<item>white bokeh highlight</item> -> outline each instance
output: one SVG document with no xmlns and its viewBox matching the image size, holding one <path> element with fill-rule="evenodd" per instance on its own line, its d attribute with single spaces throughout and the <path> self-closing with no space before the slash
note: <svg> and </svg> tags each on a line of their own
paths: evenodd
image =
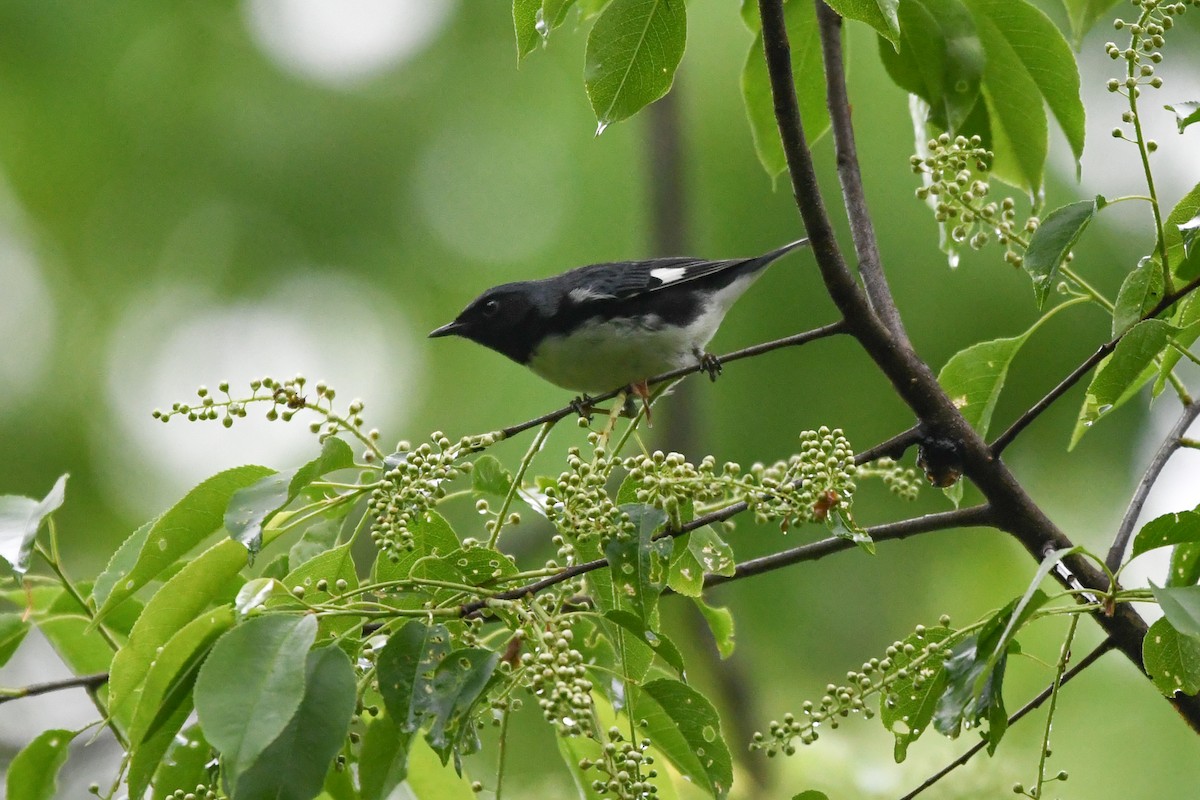
<svg viewBox="0 0 1200 800">
<path fill-rule="evenodd" d="M 374 289 L 343 274 L 298 272 L 264 297 L 223 301 L 199 288 L 171 285 L 132 299 L 116 328 L 109 353 L 107 395 L 114 422 L 97 433 L 95 453 L 121 462 L 119 468 L 98 471 L 115 477 L 107 490 L 131 512 L 144 517 L 161 511 L 198 482 L 223 469 L 250 463 L 281 469 L 297 466 L 318 454 L 317 437 L 309 432 L 308 424 L 321 418 L 304 412 L 289 423 L 264 419 L 270 403 L 249 404 L 247 416 L 226 430 L 219 421 L 194 422 L 179 417 L 166 424 L 151 418 L 153 408 L 169 409 L 174 401 L 195 402 L 197 386 L 205 385 L 215 394 L 218 383 L 228 379 L 234 397 L 249 395 L 249 381 L 268 375 L 281 381 L 303 373 L 310 387 L 322 379 L 337 390 L 335 408 L 342 412 L 353 398 L 365 399 L 367 423 L 391 436 L 406 419 L 418 400 L 419 377 L 422 371 L 414 335 L 398 311 L 373 301 Z"/>
<path fill-rule="evenodd" d="M 338 87 L 353 86 L 393 68 L 418 53 L 432 41 L 451 17 L 458 4 L 452 0 L 246 0 L 244 8 L 247 25 L 255 41 L 269 57 L 285 69 L 303 78 Z"/>
<path fill-rule="evenodd" d="M 0 384 L 3 388 L 0 414 L 6 405 L 31 396 L 37 389 L 46 374 L 54 345 L 56 312 L 54 302 L 39 265 L 28 243 L 10 227 L 0 221 L 0 343 Z"/>
</svg>

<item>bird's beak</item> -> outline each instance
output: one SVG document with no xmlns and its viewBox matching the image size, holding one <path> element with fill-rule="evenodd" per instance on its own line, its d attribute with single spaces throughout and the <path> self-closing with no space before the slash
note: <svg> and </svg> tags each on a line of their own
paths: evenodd
<svg viewBox="0 0 1200 800">
<path fill-rule="evenodd" d="M 461 331 L 464 325 L 456 320 L 440 327 L 428 334 L 428 338 L 438 338 L 447 336 L 456 335 Z"/>
</svg>

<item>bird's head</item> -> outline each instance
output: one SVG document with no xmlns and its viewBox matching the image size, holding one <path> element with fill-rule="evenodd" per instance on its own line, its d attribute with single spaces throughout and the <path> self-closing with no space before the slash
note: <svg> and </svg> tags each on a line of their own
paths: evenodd
<svg viewBox="0 0 1200 800">
<path fill-rule="evenodd" d="M 537 287 L 527 282 L 497 286 L 487 291 L 470 303 L 453 321 L 432 331 L 428 337 L 460 336 L 497 351 L 520 363 L 526 363 L 538 333 L 539 308 Z"/>
</svg>

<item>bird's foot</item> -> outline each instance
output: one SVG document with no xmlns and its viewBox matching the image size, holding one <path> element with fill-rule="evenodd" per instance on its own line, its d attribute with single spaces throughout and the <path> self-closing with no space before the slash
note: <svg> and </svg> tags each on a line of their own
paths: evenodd
<svg viewBox="0 0 1200 800">
<path fill-rule="evenodd" d="M 593 414 L 598 411 L 595 405 L 595 400 L 585 393 L 574 398 L 569 404 L 572 410 L 576 412 L 578 416 L 585 419 L 590 423 L 592 419 Z"/>
<path fill-rule="evenodd" d="M 699 368 L 708 375 L 711 381 L 715 382 L 717 378 L 723 371 L 723 366 L 719 358 L 711 353 L 700 351 L 695 351 L 699 361 Z"/>
</svg>

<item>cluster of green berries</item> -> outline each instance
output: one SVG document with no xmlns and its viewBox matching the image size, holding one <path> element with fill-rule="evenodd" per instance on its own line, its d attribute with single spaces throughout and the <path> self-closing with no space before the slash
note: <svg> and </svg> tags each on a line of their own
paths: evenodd
<svg viewBox="0 0 1200 800">
<path fill-rule="evenodd" d="M 855 671 L 849 671 L 843 684 L 827 684 L 825 693 L 818 702 L 805 701 L 802 707 L 802 718 L 788 712 L 781 721 L 770 720 L 767 733 L 755 732 L 750 745 L 751 750 L 764 750 L 771 758 L 779 753 L 790 756 L 795 753 L 797 740 L 803 745 L 813 744 L 819 737 L 818 729 L 824 725 L 837 730 L 841 720 L 855 713 L 871 720 L 876 712 L 865 704 L 873 695 L 881 696 L 883 705 L 894 709 L 902 696 L 917 696 L 925 685 L 941 671 L 953 634 L 949 629 L 949 617 L 943 616 L 936 634 L 919 625 L 911 636 L 888 647 L 883 658 L 872 658 Z M 914 729 L 911 733 L 915 738 L 921 732 Z"/>
<path fill-rule="evenodd" d="M 991 189 L 988 179 L 994 154 L 983 148 L 980 136 L 954 136 L 944 133 L 927 142 L 928 156 L 911 156 L 910 165 L 914 173 L 925 176 L 925 183 L 915 191 L 917 197 L 933 204 L 936 220 L 948 228 L 951 239 L 958 244 L 966 243 L 974 250 L 982 249 L 993 237 L 1006 248 L 1005 260 L 1014 266 L 1021 266 L 1028 235 L 1035 231 L 1039 223 L 1037 216 L 1018 223 L 1014 199 L 1005 196 L 999 203 L 987 199 Z"/>
<path fill-rule="evenodd" d="M 582 759 L 579 764 L 581 770 L 595 769 L 605 777 L 594 779 L 591 788 L 597 795 L 608 795 L 621 800 L 646 800 L 657 795 L 657 787 L 651 783 L 657 776 L 657 771 L 652 768 L 654 759 L 648 752 L 651 744 L 649 739 L 644 738 L 635 743 L 625 739 L 618 728 L 612 726 L 607 733 L 608 741 L 604 743 L 601 758 L 596 760 Z"/>
<path fill-rule="evenodd" d="M 816 431 L 805 431 L 800 436 L 800 452 L 769 466 L 755 463 L 740 481 L 743 499 L 759 524 L 777 522 L 785 533 L 793 524 L 808 522 L 824 523 L 834 508 L 839 508 L 848 513 L 856 485 L 857 468 L 854 463 L 854 454 L 841 429 L 831 429 L 823 426 Z"/>
<path fill-rule="evenodd" d="M 1027 788 L 1019 782 L 1012 785 L 1012 793 L 1031 798 L 1031 800 L 1042 800 L 1042 792 L 1037 788 L 1031 787 Z M 1061 770 L 1055 775 L 1046 779 L 1046 782 L 1059 781 L 1066 782 L 1069 777 L 1069 773 L 1065 770 Z M 1049 750 L 1046 754 L 1049 755 Z"/>
<path fill-rule="evenodd" d="M 177 789 L 167 797 L 171 800 L 223 800 L 224 795 L 218 793 L 217 789 L 201 784 L 196 786 L 194 790 Z"/>
<path fill-rule="evenodd" d="M 1114 60 L 1123 60 L 1127 63 L 1126 77 L 1122 79 L 1113 78 L 1106 83 L 1109 92 L 1120 93 L 1129 98 L 1131 108 L 1122 114 L 1122 121 L 1128 124 L 1136 121 L 1136 100 L 1143 85 L 1161 89 L 1164 80 L 1155 74 L 1155 66 L 1163 60 L 1161 49 L 1165 43 L 1165 33 L 1174 26 L 1176 17 L 1185 13 L 1188 5 L 1200 5 L 1196 0 L 1187 0 L 1183 2 L 1163 2 L 1159 0 L 1133 0 L 1133 5 L 1141 10 L 1138 19 L 1132 22 L 1121 19 L 1114 20 L 1115 30 L 1128 30 L 1131 39 L 1125 49 L 1110 41 L 1105 44 L 1105 52 Z M 1135 128 L 1136 138 L 1131 140 L 1120 126 L 1112 129 L 1112 137 L 1133 141 L 1140 140 L 1141 131 Z M 1145 145 L 1147 151 L 1154 152 L 1158 144 L 1153 140 L 1146 140 Z"/>
<path fill-rule="evenodd" d="M 724 464 L 721 475 L 717 475 L 714 456 L 707 456 L 697 465 L 690 463 L 681 453 L 657 451 L 650 455 L 640 455 L 625 459 L 624 466 L 628 471 L 628 478 L 636 487 L 636 501 L 665 510 L 674 528 L 681 523 L 681 509 L 688 501 L 696 504 L 716 501 L 728 496 L 730 487 L 735 486 L 741 468 L 733 462 Z"/>
<path fill-rule="evenodd" d="M 528 685 L 546 719 L 564 736 L 594 736 L 593 723 L 594 710 L 591 693 L 594 685 L 588 678 L 583 654 L 573 646 L 574 633 L 570 628 L 560 628 L 552 622 L 545 631 L 535 631 L 533 636 L 527 638 L 538 642 L 536 650 L 521 654 L 520 662 L 528 678 Z"/>
<path fill-rule="evenodd" d="M 879 478 L 891 493 L 906 501 L 913 501 L 917 499 L 922 483 L 917 471 L 910 467 L 905 467 L 899 464 L 893 459 L 884 457 L 859 467 L 857 476 L 859 480 L 866 478 Z"/>
<path fill-rule="evenodd" d="M 592 432 L 587 438 L 593 448 L 590 459 L 585 459 L 579 448 L 571 448 L 568 452 L 567 462 L 568 470 L 562 473 L 554 483 L 546 487 L 546 517 L 560 532 L 554 539 L 559 557 L 567 563 L 574 563 L 577 543 L 598 539 L 601 549 L 611 538 L 632 533 L 633 528 L 626 514 L 620 510 L 607 492 L 606 484 L 619 459 L 611 455 L 599 443 L 599 436 Z"/>
<path fill-rule="evenodd" d="M 413 449 L 408 442 L 400 442 L 396 456 L 388 458 L 389 467 L 373 490 L 366 510 L 371 519 L 370 534 L 375 546 L 394 561 L 414 546 L 412 526 L 446 494 L 445 483 L 470 471 L 472 462 L 459 460 L 469 449 L 470 442 L 465 439 L 456 444 L 439 431 L 432 434 L 430 443 L 424 443 Z"/>
</svg>

